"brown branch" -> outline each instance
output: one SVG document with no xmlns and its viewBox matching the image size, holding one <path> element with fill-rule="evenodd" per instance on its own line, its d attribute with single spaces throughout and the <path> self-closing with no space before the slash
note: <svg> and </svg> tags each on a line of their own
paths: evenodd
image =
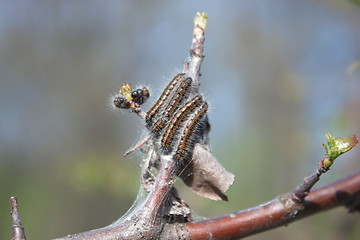
<svg viewBox="0 0 360 240">
<path fill-rule="evenodd" d="M 139 143 L 135 146 L 130 149 L 129 149 L 125 152 L 123 156 L 125 157 L 135 151 L 141 147 L 146 143 L 149 141 L 150 137 L 150 135 L 149 135 L 145 138 Z"/>
<path fill-rule="evenodd" d="M 295 188 L 291 195 L 292 200 L 299 203 L 303 202 L 305 198 L 313 187 L 319 180 L 321 175 L 329 170 L 330 169 L 325 167 L 319 163 L 318 168 L 315 173 L 314 173 L 310 176 L 305 178 L 302 184 L 301 184 Z"/>
<path fill-rule="evenodd" d="M 341 155 L 349 151 L 358 144 L 358 139 L 356 135 L 352 135 L 346 138 L 336 138 L 328 133 L 326 134 L 328 145 L 322 143 L 326 150 L 326 154 L 322 161 L 319 164 L 315 173 L 313 173 L 310 177 L 306 177 L 303 182 L 303 183 L 298 186 L 294 190 L 291 195 L 292 200 L 299 203 L 303 202 L 305 198 L 313 187 L 319 180 L 321 175 L 327 172 L 333 164 L 336 159 Z"/>
<path fill-rule="evenodd" d="M 313 191 L 309 194 L 301 204 L 292 200 L 292 193 L 288 193 L 283 195 L 264 205 L 254 208 L 231 214 L 221 217 L 193 223 L 181 224 L 177 225 L 177 228 L 188 229 L 189 237 L 194 240 L 199 239 L 214 239 L 236 239 L 282 226 L 310 215 L 342 205 L 355 205 L 354 201 L 358 200 L 360 196 L 360 170 L 353 175 Z M 167 226 L 164 231 L 170 231 L 169 226 Z M 355 203 L 359 207 L 359 201 Z"/>
<path fill-rule="evenodd" d="M 172 159 L 162 159 L 161 164 L 153 190 L 149 195 L 145 201 L 141 209 L 138 210 L 130 219 L 99 229 L 97 229 L 87 232 L 70 235 L 57 240 L 70 240 L 80 239 L 84 240 L 97 239 L 105 240 L 110 239 L 151 239 L 155 236 L 159 236 L 165 223 L 161 219 L 161 213 L 164 204 L 167 200 L 167 195 L 173 186 L 173 177 L 174 165 Z"/>
<path fill-rule="evenodd" d="M 211 237 L 214 239 L 236 239 L 282 226 L 319 212 L 340 206 L 360 207 L 360 170 L 353 175 L 313 191 L 306 198 L 302 204 L 292 200 L 292 193 L 287 193 L 261 206 L 234 213 L 221 217 L 198 222 L 193 222 L 182 224 L 166 224 L 162 232 L 156 225 L 149 225 L 154 219 L 154 215 L 145 219 L 149 220 L 146 225 L 143 221 L 139 224 L 132 221 L 125 222 L 121 225 L 111 225 L 107 227 L 80 234 L 70 235 L 60 239 L 115 239 L 120 237 L 122 239 L 134 239 L 144 237 L 153 237 L 157 236 L 163 239 L 172 239 L 180 237 L 183 239 L 207 239 Z M 159 200 L 161 203 L 161 194 L 154 193 L 154 197 L 149 197 L 146 205 L 150 211 L 150 207 L 159 207 Z M 139 227 L 138 232 L 134 231 L 129 231 L 129 228 Z M 165 187 L 157 190 L 164 193 L 168 191 Z M 166 176 L 166 166 L 164 166 L 162 175 Z M 165 182 L 168 178 L 164 177 L 161 181 Z M 137 215 L 143 218 L 143 216 Z"/>
<path fill-rule="evenodd" d="M 10 198 L 10 202 L 12 209 L 11 213 L 12 225 L 12 232 L 13 236 L 12 240 L 24 240 L 26 239 L 23 226 L 22 225 L 20 217 L 18 210 L 17 200 L 16 197 L 12 197 Z"/>
<path fill-rule="evenodd" d="M 200 69 L 204 56 L 203 52 L 205 39 L 205 31 L 207 23 L 207 14 L 205 13 L 197 13 L 194 20 L 194 28 L 193 33 L 192 46 L 190 50 L 190 62 L 186 65 L 184 66 L 187 66 L 184 72 L 190 77 L 192 78 L 194 88 L 193 93 L 196 93 L 198 90 L 198 86 L 199 84 L 198 80 L 200 75 Z"/>
</svg>

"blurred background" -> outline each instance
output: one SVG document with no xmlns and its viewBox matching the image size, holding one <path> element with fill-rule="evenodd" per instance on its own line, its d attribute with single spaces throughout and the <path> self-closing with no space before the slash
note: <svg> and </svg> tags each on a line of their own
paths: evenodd
<svg viewBox="0 0 360 240">
<path fill-rule="evenodd" d="M 182 196 L 199 215 L 209 218 L 256 206 L 292 189 L 314 171 L 325 152 L 321 145 L 327 132 L 343 137 L 353 134 L 360 135 L 360 70 L 350 71 L 360 58 L 360 5 L 354 1 L 318 0 L 290 1 L 263 1 L 251 0 L 218 2 L 198 1 L 62 1 L 0 1 L 0 239 L 11 239 L 9 196 L 18 197 L 21 218 L 28 239 L 49 239 L 105 226 L 118 219 L 133 204 L 139 187 L 140 163 L 142 155 L 137 153 L 124 158 L 122 154 L 144 136 L 144 127 L 135 114 L 113 110 L 109 106 L 110 98 L 125 81 L 137 86 L 149 86 L 152 95 L 145 110 L 154 102 L 168 80 L 182 69 L 182 63 L 187 60 L 192 38 L 193 18 L 196 12 L 206 11 L 209 17 L 200 89 L 210 102 L 211 142 L 213 153 L 226 168 L 237 176 L 228 193 L 229 202 L 216 202 L 196 196 L 178 181 Z M 360 216 L 348 213 L 344 207 L 298 221 L 286 227 L 252 236 L 248 239 L 360 239 Z M 329 173 L 322 177 L 319 186 L 346 176 L 360 168 L 360 152 L 358 147 L 335 162 Z"/>
</svg>

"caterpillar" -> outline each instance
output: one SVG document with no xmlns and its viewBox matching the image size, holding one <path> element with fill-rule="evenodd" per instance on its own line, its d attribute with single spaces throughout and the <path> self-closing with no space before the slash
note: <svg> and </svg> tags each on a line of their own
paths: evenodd
<svg viewBox="0 0 360 240">
<path fill-rule="evenodd" d="M 114 98 L 113 101 L 115 107 L 125 109 L 129 109 L 131 106 L 131 104 L 126 98 L 118 96 Z"/>
<path fill-rule="evenodd" d="M 143 89 L 139 89 L 132 91 L 131 96 L 132 97 L 134 102 L 140 105 L 144 103 L 149 97 L 150 95 L 149 90 L 145 87 L 141 88 Z"/>
<path fill-rule="evenodd" d="M 166 129 L 161 141 L 161 150 L 163 154 L 167 155 L 171 153 L 173 149 L 173 147 L 174 143 L 178 140 L 176 138 L 182 123 L 188 118 L 190 114 L 192 114 L 196 109 L 198 107 L 203 103 L 202 97 L 201 95 L 197 95 L 196 97 L 186 103 L 183 107 L 179 109 L 171 120 L 167 128 Z"/>
<path fill-rule="evenodd" d="M 146 127 L 150 128 L 151 127 L 154 116 L 157 114 L 162 107 L 164 103 L 168 99 L 169 95 L 173 92 L 173 89 L 180 79 L 181 79 L 186 75 L 183 73 L 178 73 L 167 86 L 164 90 L 161 95 L 157 101 L 147 112 L 145 117 Z"/>
<path fill-rule="evenodd" d="M 168 104 L 165 108 L 161 116 L 156 122 L 153 126 L 152 131 L 155 137 L 159 137 L 160 134 L 163 129 L 173 115 L 175 111 L 179 108 L 184 100 L 186 100 L 187 96 L 191 89 L 191 86 L 192 80 L 189 76 L 188 78 L 184 79 L 181 81 L 179 86 L 176 90 L 175 94 L 171 97 L 171 99 Z"/>
<path fill-rule="evenodd" d="M 208 103 L 204 102 L 198 107 L 193 115 L 185 127 L 182 133 L 181 138 L 176 151 L 173 157 L 174 162 L 181 164 L 190 161 L 192 158 L 193 150 L 195 145 L 199 140 L 200 136 L 199 131 L 200 133 L 203 123 L 204 117 L 207 111 L 208 107 Z"/>
</svg>

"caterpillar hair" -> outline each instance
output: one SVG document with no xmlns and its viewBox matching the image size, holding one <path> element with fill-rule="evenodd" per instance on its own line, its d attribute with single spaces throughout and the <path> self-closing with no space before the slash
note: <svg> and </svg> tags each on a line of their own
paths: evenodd
<svg viewBox="0 0 360 240">
<path fill-rule="evenodd" d="M 125 109 L 129 109 L 131 105 L 131 103 L 126 99 L 124 97 L 116 96 L 115 98 L 114 96 L 113 102 L 114 106 L 118 108 Z"/>
<path fill-rule="evenodd" d="M 173 88 L 177 85 L 178 81 L 183 78 L 185 74 L 183 73 L 179 73 L 181 74 L 177 74 L 167 86 L 164 90 L 161 95 L 158 99 L 156 103 L 148 110 L 145 117 L 146 127 L 150 128 L 151 127 L 154 116 L 157 114 L 162 107 L 164 103 L 168 99 L 169 95 L 173 92 Z"/>
<path fill-rule="evenodd" d="M 187 97 L 191 90 L 191 86 L 192 80 L 189 76 L 188 78 L 181 80 L 179 87 L 177 88 L 175 93 L 171 98 L 168 104 L 165 108 L 161 115 L 153 126 L 152 131 L 153 134 L 156 138 L 159 137 L 161 132 L 170 119 L 174 114 L 174 113 L 182 104 L 187 98 Z"/>
<path fill-rule="evenodd" d="M 161 150 L 163 154 L 167 155 L 171 153 L 172 152 L 174 143 L 177 141 L 178 134 L 182 124 L 196 109 L 203 102 L 202 97 L 201 95 L 197 95 L 196 97 L 189 101 L 181 108 L 177 111 L 166 129 L 161 141 Z"/>
<path fill-rule="evenodd" d="M 176 151 L 172 159 L 178 164 L 183 164 L 189 162 L 192 158 L 193 151 L 195 144 L 199 141 L 201 129 L 204 123 L 203 121 L 207 111 L 208 107 L 208 103 L 204 102 L 197 108 L 195 112 L 187 123 L 182 133 L 181 138 Z"/>
</svg>

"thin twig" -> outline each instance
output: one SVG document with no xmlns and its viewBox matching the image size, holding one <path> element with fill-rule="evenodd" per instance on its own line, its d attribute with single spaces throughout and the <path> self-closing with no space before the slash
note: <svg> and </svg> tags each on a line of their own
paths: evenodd
<svg viewBox="0 0 360 240">
<path fill-rule="evenodd" d="M 138 110 L 134 111 L 142 120 L 145 120 L 145 114 L 140 107 Z"/>
<path fill-rule="evenodd" d="M 310 191 L 313 187 L 319 180 L 321 175 L 329 170 L 329 168 L 327 168 L 319 164 L 317 169 L 315 173 L 314 172 L 311 176 L 304 178 L 304 179 L 303 183 L 296 187 L 294 191 L 293 191 L 291 195 L 292 199 L 293 200 L 300 203 L 304 201 L 305 197 L 309 194 Z"/>
<path fill-rule="evenodd" d="M 201 63 L 202 63 L 204 56 L 203 52 L 205 39 L 205 31 L 207 23 L 207 18 L 208 18 L 206 13 L 197 13 L 194 20 L 194 26 L 192 43 L 192 47 L 190 50 L 190 60 L 189 64 L 185 64 L 184 67 L 187 71 L 186 72 L 187 75 L 192 78 L 194 88 L 193 93 L 197 92 L 198 87 L 199 83 L 198 80 L 201 73 L 200 72 Z"/>
<path fill-rule="evenodd" d="M 326 136 L 328 142 L 327 146 L 324 142 L 323 145 L 326 149 L 326 153 L 324 157 L 320 162 L 315 173 L 310 176 L 305 178 L 302 184 L 295 188 L 291 195 L 293 201 L 300 203 L 304 201 L 305 198 L 313 187 L 319 180 L 321 175 L 327 172 L 333 164 L 336 159 L 343 154 L 349 151 L 358 144 L 358 137 L 354 134 L 346 138 L 337 138 L 333 136 L 329 133 L 327 133 Z"/>
<path fill-rule="evenodd" d="M 10 203 L 12 207 L 11 215 L 12 223 L 12 232 L 13 236 L 12 240 L 24 240 L 26 239 L 24 231 L 24 227 L 22 225 L 18 209 L 17 201 L 16 197 L 11 197 L 10 199 Z"/>
<path fill-rule="evenodd" d="M 148 136 L 141 141 L 140 143 L 126 151 L 124 154 L 124 158 L 125 157 L 131 153 L 135 151 L 146 143 L 147 143 L 150 138 L 150 135 Z"/>
</svg>

